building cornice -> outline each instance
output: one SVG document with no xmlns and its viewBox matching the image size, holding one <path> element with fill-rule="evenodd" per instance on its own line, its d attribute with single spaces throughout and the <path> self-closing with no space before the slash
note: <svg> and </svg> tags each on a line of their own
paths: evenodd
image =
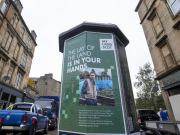
<svg viewBox="0 0 180 135">
<path fill-rule="evenodd" d="M 165 35 L 160 39 L 158 39 L 160 40 L 156 42 L 155 45 L 155 46 L 160 47 L 164 44 L 167 38 L 167 35 Z"/>
<path fill-rule="evenodd" d="M 8 1 L 12 4 L 13 7 L 16 11 L 18 15 L 21 20 L 21 21 L 26 29 L 29 35 L 33 41 L 36 46 L 37 46 L 37 44 L 33 36 L 32 36 L 30 31 L 29 30 L 29 29 L 26 24 L 18 9 L 17 8 L 15 3 L 11 0 Z"/>
<path fill-rule="evenodd" d="M 179 65 L 175 67 L 160 75 L 155 78 L 155 80 L 160 80 L 165 77 L 179 70 L 180 70 L 180 65 Z"/>
<path fill-rule="evenodd" d="M 178 20 L 172 27 L 175 29 L 180 29 L 180 20 Z"/>
<path fill-rule="evenodd" d="M 137 12 L 143 0 L 139 0 L 138 4 L 135 9 L 135 12 Z"/>
</svg>

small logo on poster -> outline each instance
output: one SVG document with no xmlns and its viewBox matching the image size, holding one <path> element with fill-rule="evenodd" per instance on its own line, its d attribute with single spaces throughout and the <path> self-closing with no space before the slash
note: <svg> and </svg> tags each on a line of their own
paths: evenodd
<svg viewBox="0 0 180 135">
<path fill-rule="evenodd" d="M 113 39 L 100 39 L 100 50 L 107 50 L 105 51 L 110 50 L 114 50 L 114 46 Z"/>
</svg>

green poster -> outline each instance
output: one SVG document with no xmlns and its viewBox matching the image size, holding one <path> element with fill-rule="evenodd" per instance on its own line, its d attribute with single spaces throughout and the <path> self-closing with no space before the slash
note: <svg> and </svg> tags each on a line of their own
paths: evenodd
<svg viewBox="0 0 180 135">
<path fill-rule="evenodd" d="M 117 68 L 115 50 L 114 42 L 112 34 L 102 33 L 88 32 L 84 32 L 76 36 L 65 41 L 64 46 L 64 56 L 62 78 L 61 95 L 59 125 L 59 131 L 61 132 L 83 134 L 91 133 L 92 134 L 126 134 L 123 113 L 123 109 L 121 101 L 121 97 Z"/>
</svg>

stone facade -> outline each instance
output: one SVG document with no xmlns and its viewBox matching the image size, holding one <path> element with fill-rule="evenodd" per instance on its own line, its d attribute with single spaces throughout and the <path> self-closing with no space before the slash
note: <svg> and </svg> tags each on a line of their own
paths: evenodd
<svg viewBox="0 0 180 135">
<path fill-rule="evenodd" d="M 58 81 L 54 79 L 53 78 L 53 74 L 45 74 L 45 76 L 41 76 L 41 77 L 37 79 L 38 78 L 29 77 L 35 81 L 35 87 L 39 92 L 38 96 L 60 96 L 61 83 Z"/>
<path fill-rule="evenodd" d="M 165 78 L 172 74 L 176 74 L 180 69 L 180 15 L 179 17 L 180 11 L 180 2 L 179 0 L 175 0 L 174 3 L 170 3 L 173 1 L 167 0 L 140 0 L 135 10 L 139 15 L 140 20 L 140 24 L 142 25 L 147 42 L 152 59 L 156 73 L 156 79 L 159 81 L 161 88 L 163 96 L 169 116 L 171 120 L 174 120 L 174 116 L 172 108 L 169 100 L 169 96 L 171 96 L 169 93 L 170 90 L 174 89 L 174 87 L 171 82 L 168 86 L 168 89 L 164 89 L 167 85 L 167 83 L 166 83 L 161 80 L 167 80 Z M 180 80 L 176 79 L 175 83 L 176 82 L 180 81 Z M 180 87 L 180 86 L 176 85 L 175 87 Z M 174 8 L 175 6 L 176 4 L 176 8 Z M 174 81 L 170 81 L 173 82 L 174 84 Z"/>
<path fill-rule="evenodd" d="M 5 84 L 23 93 L 26 92 L 28 87 L 27 84 L 30 72 L 32 61 L 34 55 L 35 47 L 37 46 L 36 39 L 36 35 L 34 31 L 30 32 L 26 24 L 21 15 L 21 12 L 23 8 L 21 2 L 18 0 L 1 0 L 0 3 L 0 81 Z M 35 93 L 37 92 L 32 90 L 29 95 L 33 98 L 36 94 Z M 5 83 L 4 76 L 9 76 L 9 81 L 8 79 Z"/>
</svg>

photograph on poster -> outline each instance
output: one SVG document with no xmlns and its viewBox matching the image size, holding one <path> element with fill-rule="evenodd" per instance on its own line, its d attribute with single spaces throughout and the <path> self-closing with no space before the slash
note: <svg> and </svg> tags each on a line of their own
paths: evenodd
<svg viewBox="0 0 180 135">
<path fill-rule="evenodd" d="M 88 68 L 81 70 L 80 69 L 79 76 L 80 77 L 79 84 L 79 105 L 100 106 L 115 106 L 114 101 L 114 96 L 112 78 L 111 69 L 95 68 L 89 68 L 88 66 Z"/>
</svg>

